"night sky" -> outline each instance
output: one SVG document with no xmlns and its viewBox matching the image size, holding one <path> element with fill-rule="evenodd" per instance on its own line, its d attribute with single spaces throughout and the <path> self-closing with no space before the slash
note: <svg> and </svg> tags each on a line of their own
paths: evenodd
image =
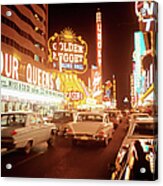
<svg viewBox="0 0 163 186">
<path fill-rule="evenodd" d="M 112 78 L 113 73 L 116 75 L 117 83 L 117 92 L 118 104 L 121 108 L 123 99 L 126 96 L 130 97 L 130 87 L 129 76 L 132 69 L 132 53 L 134 49 L 134 32 L 139 30 L 138 22 L 137 18 L 135 14 L 134 6 L 134 2 L 120 2 L 118 3 L 114 2 L 111 3 L 97 3 L 59 4 L 50 4 L 48 8 L 49 8 L 49 37 L 53 35 L 55 32 L 60 33 L 64 28 L 69 27 L 75 32 L 77 36 L 81 35 L 83 39 L 87 42 L 88 46 L 88 58 L 89 68 L 92 64 L 96 64 L 96 14 L 97 8 L 100 8 L 102 15 L 102 26 L 103 48 L 103 82 Z"/>
</svg>

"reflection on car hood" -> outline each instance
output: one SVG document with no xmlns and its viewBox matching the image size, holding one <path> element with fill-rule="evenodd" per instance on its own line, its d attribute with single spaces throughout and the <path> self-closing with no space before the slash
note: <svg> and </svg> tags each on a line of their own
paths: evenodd
<svg viewBox="0 0 163 186">
<path fill-rule="evenodd" d="M 104 128 L 105 125 L 101 123 L 95 122 L 79 122 L 75 123 L 71 123 L 70 125 L 72 128 L 74 133 L 83 134 L 81 133 L 91 134 L 93 134 L 91 135 L 95 134 L 103 128 Z"/>
</svg>

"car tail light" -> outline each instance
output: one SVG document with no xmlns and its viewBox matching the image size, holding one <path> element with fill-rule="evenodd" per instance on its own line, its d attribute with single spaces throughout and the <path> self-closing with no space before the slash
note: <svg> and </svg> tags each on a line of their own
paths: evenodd
<svg viewBox="0 0 163 186">
<path fill-rule="evenodd" d="M 17 133 L 14 129 L 12 132 L 11 130 L 11 135 L 16 135 Z"/>
<path fill-rule="evenodd" d="M 67 128 L 66 131 L 68 133 L 72 133 L 72 129 L 71 128 Z"/>
<path fill-rule="evenodd" d="M 105 132 L 104 134 L 104 131 L 100 131 L 98 134 L 101 136 L 104 136 Z"/>
</svg>

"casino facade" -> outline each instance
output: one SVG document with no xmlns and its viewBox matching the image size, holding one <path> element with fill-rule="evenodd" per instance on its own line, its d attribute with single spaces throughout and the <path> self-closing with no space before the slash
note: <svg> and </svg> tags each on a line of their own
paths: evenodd
<svg viewBox="0 0 163 186">
<path fill-rule="evenodd" d="M 66 28 L 60 33 L 56 33 L 48 39 L 48 5 L 32 4 L 34 5 L 2 5 L 2 12 L 1 21 L 2 28 L 1 39 L 2 43 L 1 58 L 1 111 L 18 110 L 31 110 L 38 111 L 44 114 L 50 111 L 61 109 L 71 109 L 76 108 L 80 105 L 85 104 L 89 93 L 84 81 L 78 76 L 86 72 L 88 67 L 87 56 L 88 47 L 87 44 L 81 36 L 77 36 L 71 28 Z M 60 39 L 60 44 L 56 44 Z"/>
<path fill-rule="evenodd" d="M 1 29 L 2 27 L 1 36 L 1 103 L 1 111 L 18 110 L 27 110 L 31 109 L 37 111 L 45 112 L 49 107 L 54 108 L 58 108 L 62 107 L 64 100 L 64 94 L 54 89 L 54 82 L 52 77 L 52 73 L 48 67 L 48 52 L 47 48 L 48 32 L 47 27 L 48 29 L 48 5 L 38 5 L 3 5 L 1 8 Z"/>
<path fill-rule="evenodd" d="M 131 87 L 131 105 L 133 108 L 136 107 L 146 107 L 150 108 L 155 112 L 157 112 L 158 98 L 158 79 L 157 81 L 158 73 L 158 67 L 157 63 L 158 57 L 158 5 L 156 2 L 150 1 L 142 1 L 138 2 L 135 2 L 135 12 L 138 18 L 139 27 L 139 31 L 135 32 L 134 35 L 134 41 L 133 64 L 133 72 L 130 77 Z"/>
</svg>

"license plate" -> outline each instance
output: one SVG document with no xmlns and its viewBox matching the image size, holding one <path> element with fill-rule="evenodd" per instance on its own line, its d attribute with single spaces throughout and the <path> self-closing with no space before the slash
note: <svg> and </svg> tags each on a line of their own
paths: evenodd
<svg viewBox="0 0 163 186">
<path fill-rule="evenodd" d="M 87 136 L 83 136 L 82 135 L 81 140 L 88 140 L 88 137 Z"/>
</svg>

